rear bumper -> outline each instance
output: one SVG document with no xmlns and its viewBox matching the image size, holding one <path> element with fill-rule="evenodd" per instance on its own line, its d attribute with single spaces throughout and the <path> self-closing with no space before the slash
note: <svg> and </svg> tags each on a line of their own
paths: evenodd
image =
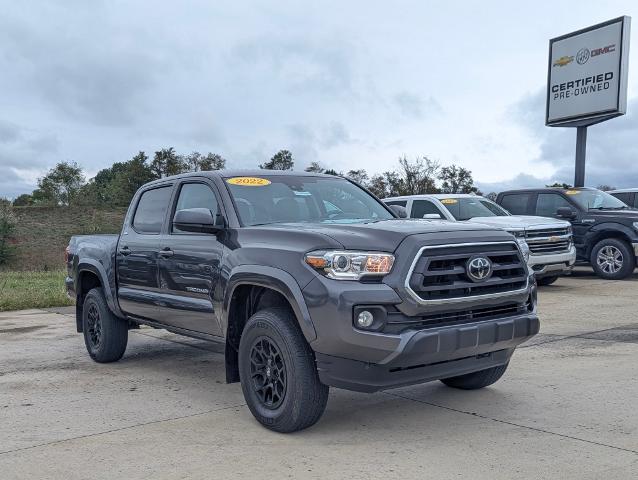
<svg viewBox="0 0 638 480">
<path fill-rule="evenodd" d="M 72 300 L 76 300 L 76 296 L 75 285 L 73 280 L 74 279 L 69 276 L 65 276 L 65 284 L 67 296 Z"/>
<path fill-rule="evenodd" d="M 507 363 L 516 347 L 538 333 L 540 324 L 538 318 L 534 313 L 500 320 L 492 320 L 478 323 L 429 329 L 411 332 L 392 354 L 381 363 L 370 363 L 323 354 L 316 352 L 317 365 L 320 379 L 324 384 L 356 391 L 371 392 L 461 375 Z"/>
</svg>

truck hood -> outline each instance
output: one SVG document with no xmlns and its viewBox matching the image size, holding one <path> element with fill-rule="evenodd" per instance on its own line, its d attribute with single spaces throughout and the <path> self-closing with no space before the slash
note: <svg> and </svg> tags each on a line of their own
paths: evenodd
<svg viewBox="0 0 638 480">
<path fill-rule="evenodd" d="M 546 217 L 534 216 L 496 216 L 492 217 L 474 217 L 468 221 L 492 226 L 508 230 L 511 229 L 546 228 L 567 228 L 570 224 L 569 222 Z"/>
<path fill-rule="evenodd" d="M 468 238 L 471 238 L 471 232 L 488 231 L 494 231 L 498 229 L 485 225 L 462 222 L 456 222 L 416 219 L 393 219 L 375 222 L 350 224 L 340 223 L 284 223 L 248 228 L 274 231 L 291 230 L 298 234 L 304 232 L 315 235 L 319 234 L 329 237 L 347 249 L 360 249 L 393 252 L 405 238 L 412 235 L 447 232 L 453 233 L 457 232 L 468 232 Z"/>
</svg>

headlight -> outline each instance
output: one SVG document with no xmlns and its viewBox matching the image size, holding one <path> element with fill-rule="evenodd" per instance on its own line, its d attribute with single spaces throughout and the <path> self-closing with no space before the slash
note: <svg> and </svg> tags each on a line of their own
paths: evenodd
<svg viewBox="0 0 638 480">
<path fill-rule="evenodd" d="M 573 233 L 573 229 L 571 225 L 567 227 L 567 233 L 570 235 L 574 234 Z M 637 222 L 633 224 L 635 227 L 638 222 Z"/>
<path fill-rule="evenodd" d="M 383 276 L 390 272 L 394 262 L 394 256 L 388 253 L 353 251 L 316 251 L 306 254 L 305 259 L 306 263 L 332 279 L 345 280 L 358 280 L 365 276 Z"/>
<path fill-rule="evenodd" d="M 633 222 L 633 225 L 634 229 L 638 231 L 638 222 Z"/>
</svg>

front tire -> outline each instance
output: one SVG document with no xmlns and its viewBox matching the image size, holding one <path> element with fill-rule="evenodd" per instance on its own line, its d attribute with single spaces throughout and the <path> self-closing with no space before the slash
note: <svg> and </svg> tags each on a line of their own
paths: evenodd
<svg viewBox="0 0 638 480">
<path fill-rule="evenodd" d="M 547 286 L 552 284 L 560 277 L 555 275 L 553 276 L 548 276 L 540 278 L 537 279 L 537 284 L 541 286 Z"/>
<path fill-rule="evenodd" d="M 328 397 L 329 387 L 319 381 L 313 353 L 298 326 L 294 317 L 287 309 L 278 308 L 260 310 L 249 318 L 241 337 L 239 351 L 239 372 L 244 397 L 251 412 L 262 425 L 271 430 L 284 433 L 298 431 L 309 427 L 318 421 L 325 409 Z"/>
<path fill-rule="evenodd" d="M 441 382 L 450 387 L 459 389 L 470 390 L 483 388 L 493 384 L 501 378 L 507 369 L 509 363 L 479 371 L 464 375 L 443 379 L 441 379 Z"/>
<path fill-rule="evenodd" d="M 108 363 L 120 360 L 126 349 L 128 338 L 128 323 L 124 320 L 115 316 L 109 309 L 103 292 L 101 288 L 93 288 L 86 296 L 83 303 L 82 317 L 84 338 L 87 351 L 93 360 L 100 363 Z"/>
<path fill-rule="evenodd" d="M 634 253 L 627 243 L 621 240 L 613 238 L 608 238 L 600 241 L 593 247 L 590 260 L 594 271 L 601 278 L 612 280 L 618 280 L 626 278 L 632 274 L 636 265 L 636 259 Z"/>
</svg>

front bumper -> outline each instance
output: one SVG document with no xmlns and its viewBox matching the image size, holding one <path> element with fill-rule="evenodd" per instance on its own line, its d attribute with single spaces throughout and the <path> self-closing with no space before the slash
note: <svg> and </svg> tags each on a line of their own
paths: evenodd
<svg viewBox="0 0 638 480">
<path fill-rule="evenodd" d="M 316 353 L 319 378 L 324 384 L 356 391 L 371 392 L 462 375 L 507 363 L 516 347 L 539 332 L 539 318 L 534 314 L 512 318 L 415 332 L 411 332 L 407 340 L 386 363 L 376 364 Z"/>
<path fill-rule="evenodd" d="M 370 284 L 332 280 L 318 276 L 303 289 L 303 295 L 318 336 L 311 344 L 316 356 L 319 377 L 324 384 L 359 391 L 369 392 L 460 375 L 507 363 L 515 347 L 532 337 L 540 330 L 535 307 L 535 281 L 530 280 L 527 290 L 514 292 L 495 299 L 483 299 L 430 306 L 418 305 L 406 297 L 402 297 L 386 283 Z M 354 307 L 365 305 L 385 306 L 398 319 L 411 319 L 441 312 L 451 312 L 492 307 L 496 310 L 513 304 L 528 306 L 523 309 L 507 315 L 499 314 L 482 319 L 476 318 L 462 322 L 434 323 L 418 327 L 408 327 L 395 334 L 378 331 L 366 331 L 353 327 Z"/>
<path fill-rule="evenodd" d="M 537 278 L 543 276 L 558 275 L 570 272 L 576 260 L 576 248 L 572 245 L 567 252 L 552 254 L 530 254 L 528 264 L 530 271 L 534 273 Z"/>
<path fill-rule="evenodd" d="M 638 259 L 638 243 L 632 243 L 632 245 L 634 252 L 635 255 Z"/>
</svg>

